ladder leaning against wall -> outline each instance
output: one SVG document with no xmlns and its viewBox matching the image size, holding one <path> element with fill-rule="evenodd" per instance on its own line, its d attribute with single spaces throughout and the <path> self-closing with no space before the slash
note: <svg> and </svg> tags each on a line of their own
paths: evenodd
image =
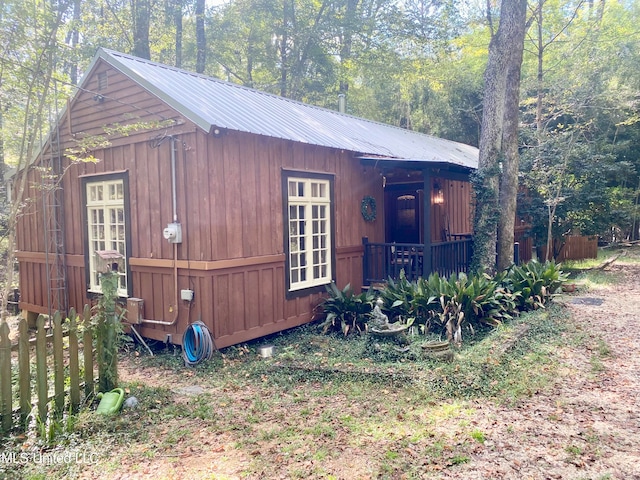
<svg viewBox="0 0 640 480">
<path fill-rule="evenodd" d="M 68 297 L 66 277 L 66 265 L 64 241 L 64 216 L 62 183 L 63 171 L 61 147 L 57 106 L 56 107 L 55 117 L 50 116 L 50 129 L 48 147 L 48 152 L 42 156 L 42 168 L 41 172 L 45 250 L 47 301 L 48 313 L 51 320 L 55 311 L 66 312 L 68 307 Z"/>
</svg>

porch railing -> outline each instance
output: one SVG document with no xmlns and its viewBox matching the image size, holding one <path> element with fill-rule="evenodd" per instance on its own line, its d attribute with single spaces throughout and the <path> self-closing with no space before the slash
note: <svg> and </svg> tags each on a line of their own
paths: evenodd
<svg viewBox="0 0 640 480">
<path fill-rule="evenodd" d="M 433 272 L 438 272 L 442 276 L 450 276 L 451 274 L 468 271 L 472 255 L 472 238 L 466 238 L 446 242 L 432 243 L 430 249 L 431 271 L 424 272 L 424 262 L 425 248 L 423 244 L 377 243 L 371 243 L 364 237 L 363 280 L 365 286 L 386 281 L 389 277 L 398 278 L 402 269 L 408 280 L 412 281 L 421 276 L 427 276 Z"/>
</svg>

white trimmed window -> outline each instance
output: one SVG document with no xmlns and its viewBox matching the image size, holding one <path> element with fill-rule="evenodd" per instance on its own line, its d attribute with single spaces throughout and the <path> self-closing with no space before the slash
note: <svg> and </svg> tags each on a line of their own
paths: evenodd
<svg viewBox="0 0 640 480">
<path fill-rule="evenodd" d="M 332 248 L 331 241 L 331 183 L 327 179 L 287 177 L 287 199 L 289 290 L 294 291 L 327 284 L 332 281 L 331 257 Z"/>
<path fill-rule="evenodd" d="M 100 276 L 104 267 L 96 252 L 110 250 L 119 252 L 124 257 L 118 263 L 118 273 L 119 277 L 118 292 L 119 296 L 127 296 L 127 268 L 126 261 L 127 257 L 126 244 L 125 211 L 125 200 L 124 183 L 122 179 L 86 182 L 86 187 L 88 230 L 88 252 L 90 277 L 89 291 L 101 293 Z"/>
</svg>

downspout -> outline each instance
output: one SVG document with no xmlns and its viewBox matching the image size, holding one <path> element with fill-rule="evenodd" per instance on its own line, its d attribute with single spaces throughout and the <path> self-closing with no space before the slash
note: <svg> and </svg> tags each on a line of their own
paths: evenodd
<svg viewBox="0 0 640 480">
<path fill-rule="evenodd" d="M 177 243 L 173 243 L 173 259 L 174 283 L 175 301 L 173 311 L 174 315 L 172 321 L 165 321 L 149 319 L 141 319 L 141 323 L 145 323 L 159 325 L 170 326 L 174 325 L 178 318 L 179 293 L 178 288 Z M 172 136 L 170 137 L 171 145 L 171 175 L 172 195 L 173 217 L 173 222 L 177 224 L 177 202 L 176 179 L 176 138 Z"/>
</svg>

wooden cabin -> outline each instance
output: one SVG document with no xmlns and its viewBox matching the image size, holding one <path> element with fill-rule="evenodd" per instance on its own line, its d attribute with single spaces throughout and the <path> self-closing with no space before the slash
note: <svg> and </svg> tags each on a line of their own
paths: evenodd
<svg viewBox="0 0 640 480">
<path fill-rule="evenodd" d="M 31 168 L 20 173 L 27 176 L 24 210 L 18 225 L 17 244 L 20 272 L 21 310 L 31 314 L 81 307 L 101 294 L 100 274 L 106 267 L 119 272 L 119 295 L 128 308 L 128 319 L 144 337 L 179 344 L 190 322 L 203 320 L 220 348 L 307 323 L 329 282 L 359 287 L 398 273 L 399 268 L 416 275 L 436 270 L 446 273 L 467 268 L 471 232 L 471 188 L 467 176 L 477 165 L 477 148 L 308 105 L 120 53 L 100 49 Z"/>
</svg>

